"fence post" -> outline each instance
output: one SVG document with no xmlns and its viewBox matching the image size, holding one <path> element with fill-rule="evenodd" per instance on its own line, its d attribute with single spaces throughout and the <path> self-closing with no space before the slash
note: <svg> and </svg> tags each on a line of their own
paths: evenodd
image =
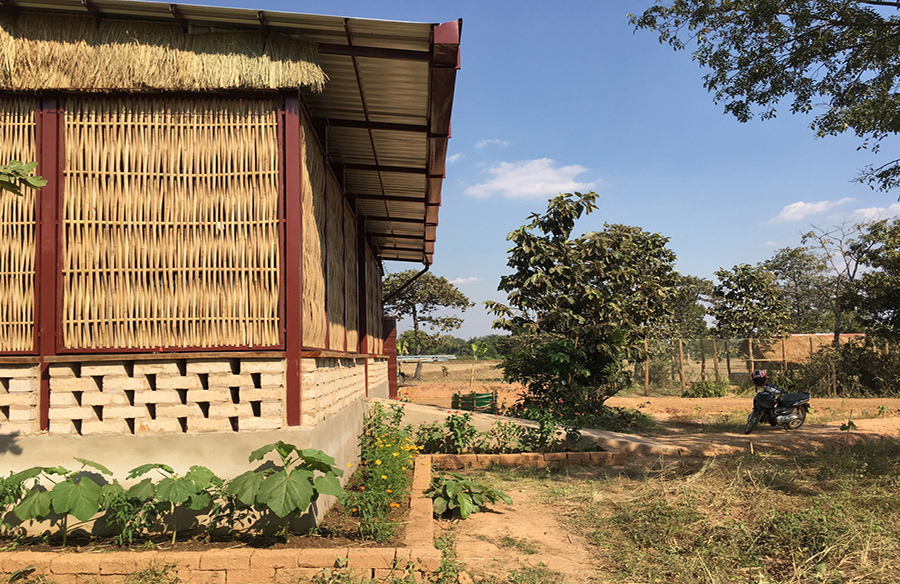
<svg viewBox="0 0 900 584">
<path fill-rule="evenodd" d="M 680 386 L 683 394 L 685 389 L 684 365 L 683 350 L 683 343 L 681 337 L 678 340 L 679 366 Z"/>
<path fill-rule="evenodd" d="M 730 359 L 730 352 L 729 343 L 727 339 L 724 340 L 725 345 L 726 357 L 726 365 L 728 377 L 728 381 L 730 385 L 732 374 Z"/>
<path fill-rule="evenodd" d="M 814 355 L 813 348 L 813 339 L 812 334 L 809 338 L 809 359 L 812 360 Z"/>
<path fill-rule="evenodd" d="M 644 395 L 648 397 L 649 389 L 649 357 L 648 342 L 646 338 L 644 340 Z"/>
<path fill-rule="evenodd" d="M 752 337 L 748 337 L 748 363 L 749 367 L 748 372 L 752 372 L 755 368 L 755 362 L 753 356 L 753 350 Z"/>
<path fill-rule="evenodd" d="M 700 339 L 699 342 L 700 347 L 701 365 L 701 380 L 704 381 L 706 380 L 706 374 L 705 370 L 706 364 L 705 353 L 703 339 Z"/>
<path fill-rule="evenodd" d="M 716 382 L 720 382 L 720 376 L 719 372 L 717 351 L 715 339 L 711 339 L 712 345 L 712 352 L 714 369 Z"/>
<path fill-rule="evenodd" d="M 782 371 L 785 372 L 787 371 L 786 348 L 785 347 L 785 337 L 781 337 L 782 359 Z"/>
</svg>

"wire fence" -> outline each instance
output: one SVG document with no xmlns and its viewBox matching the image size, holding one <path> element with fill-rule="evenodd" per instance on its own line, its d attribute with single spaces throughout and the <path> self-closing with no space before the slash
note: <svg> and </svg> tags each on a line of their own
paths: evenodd
<svg viewBox="0 0 900 584">
<path fill-rule="evenodd" d="M 785 372 L 797 368 L 811 360 L 820 351 L 833 350 L 834 335 L 828 334 L 809 334 L 770 339 L 658 339 L 645 342 L 646 359 L 634 367 L 634 383 L 643 386 L 645 393 L 652 387 L 656 389 L 670 389 L 679 388 L 682 392 L 692 384 L 702 381 L 726 381 L 733 385 L 749 385 L 749 373 L 756 369 Z M 854 334 L 841 335 L 841 342 L 847 342 L 864 335 Z"/>
</svg>

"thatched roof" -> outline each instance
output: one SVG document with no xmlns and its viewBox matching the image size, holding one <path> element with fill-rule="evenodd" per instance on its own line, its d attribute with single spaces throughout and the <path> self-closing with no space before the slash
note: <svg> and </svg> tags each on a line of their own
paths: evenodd
<svg viewBox="0 0 900 584">
<path fill-rule="evenodd" d="M 178 24 L 104 19 L 98 23 L 90 16 L 81 16 L 22 13 L 15 17 L 0 16 L 0 89 L 17 90 L 61 89 L 96 90 L 188 90 L 305 88 L 320 92 L 327 78 L 318 63 L 318 52 L 315 45 L 285 34 L 192 27 L 186 33 Z"/>
</svg>

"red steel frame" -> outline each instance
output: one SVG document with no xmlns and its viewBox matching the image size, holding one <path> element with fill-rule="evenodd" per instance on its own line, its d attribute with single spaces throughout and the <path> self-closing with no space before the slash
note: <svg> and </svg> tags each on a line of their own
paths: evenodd
<svg viewBox="0 0 900 584">
<path fill-rule="evenodd" d="M 283 321 L 283 333 L 286 357 L 285 403 L 286 421 L 289 426 L 301 425 L 301 361 L 303 345 L 302 300 L 302 172 L 303 165 L 302 130 L 299 99 L 293 95 L 284 98 L 283 112 L 280 117 L 283 129 L 279 134 L 283 141 L 280 150 L 282 154 L 281 171 L 284 199 L 284 267 L 285 315 Z"/>
</svg>

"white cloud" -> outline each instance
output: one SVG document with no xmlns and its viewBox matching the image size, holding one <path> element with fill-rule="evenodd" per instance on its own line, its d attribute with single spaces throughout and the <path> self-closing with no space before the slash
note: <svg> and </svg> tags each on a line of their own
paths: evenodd
<svg viewBox="0 0 900 584">
<path fill-rule="evenodd" d="M 458 153 L 451 155 L 446 158 L 448 163 L 453 163 L 455 162 L 462 157 L 462 153 Z"/>
<path fill-rule="evenodd" d="M 853 201 L 854 199 L 846 197 L 836 201 L 823 201 L 807 203 L 802 201 L 785 206 L 779 214 L 769 220 L 769 223 L 781 223 L 786 222 L 799 221 L 811 215 L 826 212 L 838 206 Z"/>
<path fill-rule="evenodd" d="M 763 245 L 763 247 L 770 248 L 775 248 L 779 246 L 780 245 L 777 241 L 773 241 L 769 240 L 771 241 L 766 241 Z"/>
<path fill-rule="evenodd" d="M 854 210 L 850 218 L 858 222 L 865 222 L 891 218 L 900 216 L 900 203 L 894 203 L 887 207 L 873 207 L 858 209 Z"/>
<path fill-rule="evenodd" d="M 509 146 L 510 142 L 498 139 L 483 139 L 476 142 L 474 147 L 479 150 L 491 145 L 500 147 L 505 148 Z"/>
<path fill-rule="evenodd" d="M 491 178 L 485 182 L 466 188 L 465 194 L 478 198 L 487 198 L 496 194 L 509 199 L 537 199 L 549 197 L 562 192 L 582 191 L 591 189 L 595 183 L 576 182 L 574 178 L 588 170 L 578 165 L 555 167 L 555 161 L 547 158 L 533 160 L 513 162 L 501 162 L 484 170 Z"/>
<path fill-rule="evenodd" d="M 449 281 L 455 285 L 460 285 L 480 281 L 480 278 L 474 277 L 470 277 L 466 278 L 457 278 Z"/>
</svg>

